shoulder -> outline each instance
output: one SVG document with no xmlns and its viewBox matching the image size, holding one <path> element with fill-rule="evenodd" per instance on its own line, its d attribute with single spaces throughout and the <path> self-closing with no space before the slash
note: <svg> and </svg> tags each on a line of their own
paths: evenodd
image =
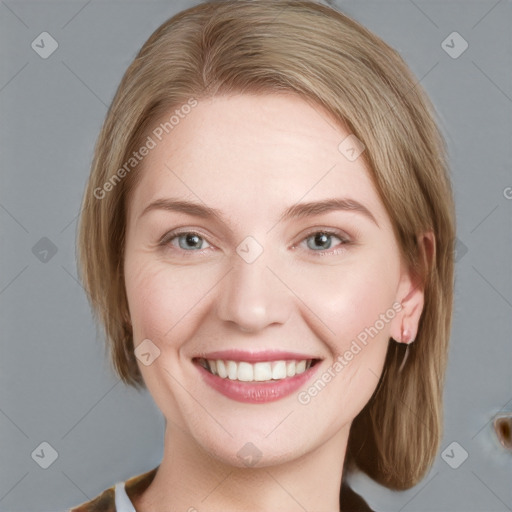
<svg viewBox="0 0 512 512">
<path fill-rule="evenodd" d="M 115 497 L 115 485 L 105 490 L 92 500 L 83 503 L 68 510 L 68 512 L 116 512 Z M 132 501 L 143 493 L 152 481 L 156 473 L 158 467 L 145 473 L 132 477 L 126 481 L 125 486 L 126 492 L 128 496 Z"/>
<path fill-rule="evenodd" d="M 340 494 L 340 507 L 343 512 L 374 512 L 362 497 L 351 489 L 346 482 L 343 481 Z"/>
<path fill-rule="evenodd" d="M 115 499 L 115 485 L 104 491 L 92 500 L 88 501 L 68 510 L 68 512 L 116 512 Z M 340 504 L 342 512 L 373 512 L 372 510 L 361 496 L 355 492 L 343 481 L 340 496 Z M 133 477 L 126 481 L 125 486 L 126 492 L 130 499 L 133 501 L 144 492 L 156 475 L 157 467 L 150 471 Z"/>
<path fill-rule="evenodd" d="M 83 503 L 75 507 L 71 508 L 68 512 L 116 512 L 115 501 L 115 486 L 112 486 L 104 491 L 94 499 Z"/>
</svg>

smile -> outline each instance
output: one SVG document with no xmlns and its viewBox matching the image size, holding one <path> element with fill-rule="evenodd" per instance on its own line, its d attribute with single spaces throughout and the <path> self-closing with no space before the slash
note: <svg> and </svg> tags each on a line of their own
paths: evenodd
<svg viewBox="0 0 512 512">
<path fill-rule="evenodd" d="M 245 357 L 231 352 L 202 357 L 194 357 L 193 361 L 203 380 L 209 387 L 230 399 L 241 402 L 250 403 L 264 403 L 278 400 L 298 391 L 316 372 L 319 366 L 320 359 L 305 358 L 298 355 L 292 356 L 288 354 L 274 355 L 265 360 L 265 354 L 261 353 L 255 356 L 244 355 Z M 231 354 L 233 359 L 228 358 Z"/>
<path fill-rule="evenodd" d="M 211 373 L 225 379 L 235 380 L 245 382 L 258 382 L 277 381 L 303 373 L 310 368 L 315 360 L 311 359 L 307 360 L 289 361 L 282 360 L 252 363 L 243 361 L 221 360 L 211 360 L 202 358 L 197 361 L 200 365 Z"/>
</svg>

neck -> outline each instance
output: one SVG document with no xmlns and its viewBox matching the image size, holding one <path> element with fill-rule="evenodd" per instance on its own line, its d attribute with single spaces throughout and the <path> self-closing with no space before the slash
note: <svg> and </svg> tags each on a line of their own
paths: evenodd
<svg viewBox="0 0 512 512">
<path fill-rule="evenodd" d="M 323 512 L 339 510 L 339 498 L 344 460 L 349 428 L 343 429 L 325 443 L 314 450 L 295 459 L 275 464 L 270 462 L 263 467 L 236 467 L 226 464 L 207 453 L 191 437 L 167 422 L 164 443 L 164 456 L 152 483 L 134 505 L 138 512 L 146 512 L 152 510 L 180 510 L 194 512 L 206 510 L 210 512 L 242 512 L 258 510 L 264 512 L 282 510 L 291 512 L 309 510 Z"/>
</svg>

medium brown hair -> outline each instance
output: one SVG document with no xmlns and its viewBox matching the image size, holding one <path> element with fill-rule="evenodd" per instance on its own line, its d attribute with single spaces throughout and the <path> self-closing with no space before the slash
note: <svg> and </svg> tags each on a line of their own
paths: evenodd
<svg viewBox="0 0 512 512">
<path fill-rule="evenodd" d="M 452 316 L 455 216 L 444 141 L 434 120 L 434 110 L 424 92 L 398 53 L 364 27 L 336 10 L 312 1 L 280 0 L 235 0 L 205 3 L 182 12 L 165 22 L 151 35 L 125 73 L 107 115 L 97 143 L 91 173 L 84 195 L 78 237 L 78 256 L 81 277 L 94 312 L 103 324 L 114 368 L 124 382 L 137 388 L 145 386 L 134 356 L 133 339 L 123 275 L 127 199 L 141 175 L 142 166 L 127 170 L 126 163 L 161 117 L 191 100 L 227 94 L 293 93 L 324 110 L 365 144 L 364 158 L 374 184 L 392 223 L 404 259 L 421 278 L 426 298 L 416 341 L 412 344 L 405 369 L 398 373 L 404 346 L 390 341 L 381 381 L 369 402 L 353 422 L 347 452 L 347 467 L 357 466 L 386 487 L 403 490 L 416 484 L 430 467 L 439 447 L 442 429 L 442 391 Z M 430 265 L 424 265 L 418 250 L 417 236 L 431 229 L 435 236 L 435 256 Z"/>
</svg>

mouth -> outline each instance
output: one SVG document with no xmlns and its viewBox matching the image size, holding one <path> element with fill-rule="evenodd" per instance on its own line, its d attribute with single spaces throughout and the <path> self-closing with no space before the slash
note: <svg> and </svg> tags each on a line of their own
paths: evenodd
<svg viewBox="0 0 512 512">
<path fill-rule="evenodd" d="M 231 360 L 196 358 L 196 362 L 211 374 L 226 379 L 243 382 L 267 382 L 278 381 L 300 375 L 319 362 L 319 359 L 286 360 L 270 361 L 264 361 L 253 363 L 245 361 L 237 361 Z"/>
<path fill-rule="evenodd" d="M 195 357 L 192 361 L 198 370 L 203 381 L 208 387 L 230 399 L 240 402 L 259 404 L 279 400 L 297 391 L 311 379 L 320 365 L 321 359 L 312 358 L 296 355 L 274 355 L 266 361 L 265 354 L 236 356 L 232 353 L 228 354 L 237 359 L 229 359 L 225 353 L 223 359 L 220 354 L 207 357 Z"/>
</svg>

